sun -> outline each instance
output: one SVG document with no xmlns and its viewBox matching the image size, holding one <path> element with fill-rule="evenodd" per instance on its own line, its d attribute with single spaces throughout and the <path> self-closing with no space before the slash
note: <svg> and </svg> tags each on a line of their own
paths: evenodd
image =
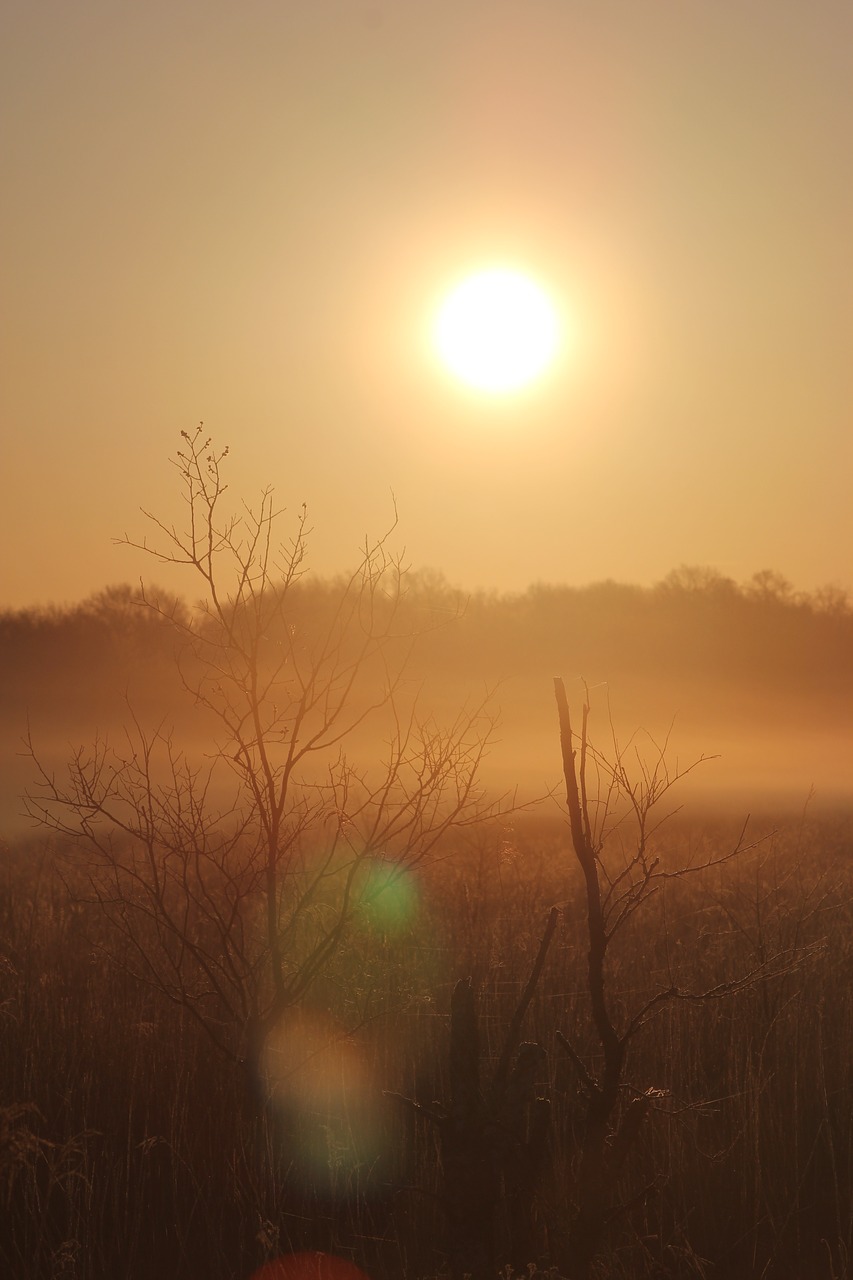
<svg viewBox="0 0 853 1280">
<path fill-rule="evenodd" d="M 509 268 L 495 267 L 480 271 L 467 277 L 448 294 L 440 306 L 435 320 L 434 341 L 439 357 L 450 372 L 471 387 L 491 394 L 503 394 L 522 388 L 542 374 L 552 362 L 559 346 L 560 326 L 556 309 L 545 291 L 530 276 Z"/>
</svg>

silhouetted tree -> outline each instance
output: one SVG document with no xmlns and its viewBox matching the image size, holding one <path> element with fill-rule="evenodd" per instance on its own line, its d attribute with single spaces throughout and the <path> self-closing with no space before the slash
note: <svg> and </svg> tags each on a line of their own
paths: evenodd
<svg viewBox="0 0 853 1280">
<path fill-rule="evenodd" d="M 554 679 L 572 848 L 583 876 L 588 946 L 586 984 L 595 1049 L 586 1059 L 569 1037 L 558 1030 L 557 1039 L 573 1065 L 583 1100 L 584 1123 L 577 1163 L 576 1187 L 565 1244 L 560 1250 L 561 1268 L 570 1280 L 588 1280 L 609 1224 L 652 1188 L 620 1194 L 619 1181 L 627 1158 L 645 1120 L 662 1093 L 654 1085 L 642 1090 L 627 1082 L 626 1067 L 632 1041 L 667 1003 L 677 1000 L 705 1003 L 731 997 L 792 970 L 806 955 L 798 948 L 763 956 L 751 970 L 702 990 L 682 988 L 670 968 L 668 985 L 654 990 L 632 1010 L 611 977 L 611 954 L 614 941 L 666 882 L 725 864 L 753 846 L 744 843 L 748 819 L 732 848 L 693 862 L 665 862 L 654 852 L 653 837 L 668 815 L 659 809 L 679 780 L 695 766 L 669 768 L 665 746 L 651 745 L 650 757 L 632 749 L 629 755 L 614 738 L 609 754 L 593 749 L 588 738 L 589 704 L 584 704 L 580 734 L 574 734 L 563 680 Z"/>
<path fill-rule="evenodd" d="M 132 717 L 120 742 L 102 740 L 76 751 L 63 778 L 44 767 L 27 803 L 34 817 L 85 847 L 91 893 L 115 926 L 115 957 L 198 1020 L 221 1050 L 238 1060 L 253 1062 L 282 1013 L 304 996 L 332 958 L 365 895 L 388 891 L 398 873 L 428 857 L 451 827 L 478 821 L 492 810 L 479 789 L 478 771 L 492 725 L 483 705 L 461 711 L 448 726 L 436 725 L 403 691 L 413 633 L 400 623 L 406 572 L 384 536 L 363 546 L 356 570 L 306 608 L 304 586 L 308 534 L 304 507 L 289 542 L 279 545 L 273 491 L 264 490 L 258 508 L 226 509 L 223 469 L 228 450 L 214 451 L 200 428 L 185 439 L 176 461 L 185 500 L 184 525 L 169 524 L 147 513 L 156 540 L 136 543 L 161 563 L 182 566 L 204 586 L 204 602 L 191 614 L 171 598 L 143 595 L 152 616 L 168 624 L 183 644 L 182 677 L 186 694 L 216 727 L 201 763 L 190 762 L 164 727 L 150 732 Z M 98 610 L 125 610 L 125 596 L 96 601 Z M 388 874 L 369 874 L 378 861 Z"/>
</svg>

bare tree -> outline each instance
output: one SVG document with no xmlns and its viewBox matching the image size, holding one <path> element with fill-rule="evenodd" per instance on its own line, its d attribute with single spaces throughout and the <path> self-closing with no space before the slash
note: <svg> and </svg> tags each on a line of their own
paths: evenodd
<svg viewBox="0 0 853 1280">
<path fill-rule="evenodd" d="M 587 1280 L 609 1224 L 651 1188 L 620 1200 L 617 1184 L 628 1154 L 650 1110 L 663 1096 L 654 1086 L 641 1090 L 628 1083 L 626 1068 L 631 1042 L 666 1004 L 675 1000 L 703 1003 L 734 996 L 796 967 L 807 957 L 803 947 L 765 955 L 753 969 L 700 990 L 684 989 L 670 969 L 668 984 L 650 992 L 633 1010 L 625 1007 L 620 991 L 612 991 L 611 967 L 613 941 L 667 882 L 720 866 L 756 845 L 745 843 L 748 818 L 732 847 L 697 860 L 668 862 L 654 851 L 654 835 L 673 813 L 660 810 L 675 785 L 701 761 L 680 769 L 667 764 L 667 743 L 652 746 L 650 755 L 621 747 L 615 735 L 607 754 L 592 748 L 588 735 L 589 704 L 584 702 L 580 734 L 574 734 L 563 680 L 554 679 L 572 848 L 583 876 L 588 942 L 586 988 L 595 1049 L 586 1059 L 568 1037 L 558 1030 L 556 1039 L 575 1069 L 584 1106 L 584 1123 L 577 1168 L 575 1199 L 562 1263 L 570 1280 Z"/>
<path fill-rule="evenodd" d="M 418 712 L 417 698 L 405 694 L 410 648 L 426 627 L 407 616 L 404 567 L 390 548 L 390 534 L 364 543 L 356 570 L 331 586 L 316 585 L 305 575 L 308 532 L 304 506 L 288 543 L 277 543 L 278 512 L 269 488 L 256 507 L 228 511 L 223 470 L 228 450 L 215 451 L 200 427 L 184 441 L 175 461 L 184 490 L 186 526 L 169 524 L 145 511 L 154 541 L 119 540 L 144 550 L 160 563 L 182 566 L 203 586 L 204 600 L 192 613 L 142 594 L 141 603 L 169 620 L 184 643 L 180 667 L 184 689 L 211 728 L 201 763 L 192 763 L 165 726 L 149 732 L 132 713 L 121 741 L 100 740 L 76 751 L 61 778 L 41 766 L 27 803 L 32 816 L 89 849 L 86 867 L 92 896 L 114 924 L 115 957 L 198 1020 L 220 1049 L 238 1061 L 252 1061 L 282 1013 L 302 998 L 329 962 L 367 895 L 388 891 L 395 875 L 427 858 L 450 829 L 493 813 L 478 784 L 478 770 L 493 727 L 484 701 L 442 727 Z"/>
</svg>

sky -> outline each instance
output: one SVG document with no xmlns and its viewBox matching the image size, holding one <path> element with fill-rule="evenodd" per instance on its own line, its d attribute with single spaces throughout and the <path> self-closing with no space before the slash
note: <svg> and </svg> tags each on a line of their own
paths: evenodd
<svg viewBox="0 0 853 1280">
<path fill-rule="evenodd" d="M 76 601 L 110 583 L 165 577 L 113 539 L 145 531 L 140 507 L 179 521 L 181 506 L 170 458 L 198 421 L 230 452 L 230 492 L 249 502 L 269 483 L 287 512 L 309 504 L 312 567 L 327 574 L 352 564 L 365 535 L 383 532 L 398 510 L 397 540 L 411 566 L 435 568 L 462 589 L 523 590 L 529 583 L 656 582 L 681 563 L 712 566 L 739 581 L 772 567 L 805 591 L 830 583 L 853 589 L 853 5 L 836 0 L 395 0 L 0 0 L 0 540 L 0 608 Z M 550 292 L 563 322 L 559 356 L 542 378 L 509 396 L 486 395 L 461 385 L 437 360 L 430 327 L 445 292 L 471 272 L 497 263 L 527 272 Z"/>
</svg>

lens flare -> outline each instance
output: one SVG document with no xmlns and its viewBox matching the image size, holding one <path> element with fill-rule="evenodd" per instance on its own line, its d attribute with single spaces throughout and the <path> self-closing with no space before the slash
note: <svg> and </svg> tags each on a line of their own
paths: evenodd
<svg viewBox="0 0 853 1280">
<path fill-rule="evenodd" d="M 249 1280 L 369 1280 L 364 1272 L 348 1261 L 320 1252 L 302 1252 L 296 1254 L 279 1257 L 265 1264 L 251 1276 Z"/>
<path fill-rule="evenodd" d="M 414 877 L 410 871 L 391 862 L 372 860 L 368 867 L 365 883 L 361 891 L 361 899 L 363 920 L 371 927 L 385 933 L 391 934 L 401 932 L 411 923 L 418 909 L 418 892 Z"/>
<path fill-rule="evenodd" d="M 366 1061 L 355 1042 L 328 1016 L 296 1009 L 281 1018 L 266 1040 L 257 1065 L 260 1088 L 274 1119 L 279 1141 L 286 1147 L 292 1174 L 302 1185 L 329 1197 L 344 1196 L 361 1172 L 370 1170 L 384 1153 L 385 1142 L 381 1113 L 381 1095 L 373 1083 Z"/>
</svg>

